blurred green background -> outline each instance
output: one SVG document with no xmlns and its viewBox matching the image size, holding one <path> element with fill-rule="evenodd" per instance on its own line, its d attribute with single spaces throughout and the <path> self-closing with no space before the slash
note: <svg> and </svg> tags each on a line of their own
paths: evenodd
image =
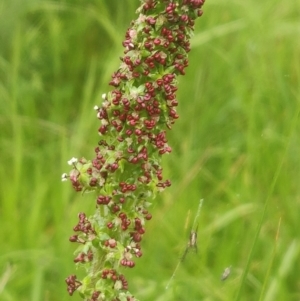
<svg viewBox="0 0 300 301">
<path fill-rule="evenodd" d="M 144 256 L 137 261 L 136 269 L 123 270 L 129 281 L 130 291 L 142 301 L 184 301 L 279 300 L 300 301 L 300 188 L 299 184 L 300 174 L 300 2 L 272 0 L 237 1 L 207 0 L 204 6 L 204 16 L 197 21 L 187 76 L 181 78 L 178 93 L 180 118 L 168 136 L 173 152 L 163 160 L 165 176 L 172 180 L 172 186 L 159 196 L 152 208 L 153 218 L 148 224 L 143 246 Z M 76 273 L 73 258 L 74 245 L 68 242 L 79 211 L 92 213 L 95 205 L 94 196 L 76 194 L 68 183 L 61 183 L 61 174 L 70 170 L 67 161 L 73 156 L 91 158 L 98 140 L 97 129 L 98 125 L 93 106 L 101 103 L 101 94 L 107 92 L 110 75 L 118 68 L 119 58 L 123 53 L 121 42 L 139 4 L 139 0 L 65 0 L 55 1 L 33 0 L 1 0 L 0 7 L 0 289 L 0 301 L 43 301 L 80 300 L 78 295 L 68 297 L 64 280 L 70 274 Z M 190 252 L 179 268 L 167 291 L 165 287 L 172 274 L 187 243 L 190 229 L 201 197 L 204 201 L 199 221 L 198 240 L 198 253 Z M 252 259 L 249 256 L 264 209 L 266 209 Z M 220 281 L 223 270 L 232 265 L 232 273 L 225 282 Z M 243 273 L 249 263 L 249 271 L 243 281 Z"/>
</svg>

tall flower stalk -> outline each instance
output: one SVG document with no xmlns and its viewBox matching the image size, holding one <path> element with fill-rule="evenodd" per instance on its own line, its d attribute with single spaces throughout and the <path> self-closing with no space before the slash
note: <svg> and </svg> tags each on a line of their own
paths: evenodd
<svg viewBox="0 0 300 301">
<path fill-rule="evenodd" d="M 73 158 L 68 162 L 72 167 L 71 173 L 63 175 L 63 180 L 70 180 L 75 190 L 84 192 L 93 191 L 96 195 L 96 209 L 94 214 L 88 218 L 85 213 L 78 213 L 78 223 L 73 229 L 75 234 L 70 237 L 70 241 L 78 244 L 74 261 L 76 265 L 85 268 L 86 276 L 80 280 L 73 274 L 66 279 L 68 293 L 71 295 L 77 290 L 84 299 L 91 301 L 109 300 L 131 301 L 136 300 L 128 290 L 128 283 L 123 273 L 126 268 L 134 268 L 136 259 L 142 256 L 142 240 L 146 230 L 145 223 L 152 218 L 149 206 L 158 193 L 171 185 L 170 181 L 163 178 L 161 163 L 162 155 L 170 153 L 172 148 L 167 143 L 166 130 L 171 128 L 178 116 L 176 109 L 178 102 L 176 98 L 177 84 L 177 76 L 185 74 L 185 69 L 188 65 L 187 55 L 190 50 L 190 38 L 193 32 L 195 19 L 202 15 L 203 0 L 143 0 L 137 11 L 139 15 L 127 31 L 123 43 L 125 49 L 119 68 L 113 75 L 109 83 L 113 88 L 106 94 L 102 94 L 103 101 L 100 107 L 95 107 L 100 124 L 97 132 L 101 137 L 95 150 L 95 157 L 91 160 Z"/>
</svg>

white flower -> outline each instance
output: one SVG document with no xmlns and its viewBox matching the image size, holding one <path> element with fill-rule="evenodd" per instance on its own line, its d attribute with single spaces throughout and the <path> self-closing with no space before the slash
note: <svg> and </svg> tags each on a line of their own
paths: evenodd
<svg viewBox="0 0 300 301">
<path fill-rule="evenodd" d="M 65 173 L 63 173 L 61 179 L 63 181 L 67 181 L 68 175 Z"/>
<path fill-rule="evenodd" d="M 67 165 L 72 165 L 78 162 L 78 159 L 74 157 L 72 157 L 67 163 L 69 164 Z"/>
<path fill-rule="evenodd" d="M 135 39 L 137 36 L 137 31 L 132 29 L 130 30 L 129 31 L 129 36 L 133 39 Z"/>
<path fill-rule="evenodd" d="M 100 109 L 99 108 L 96 104 L 94 107 L 94 111 L 95 109 L 96 111 Z"/>
<path fill-rule="evenodd" d="M 101 122 L 102 125 L 106 125 L 105 126 L 109 124 L 107 120 L 106 119 L 102 119 Z"/>
<path fill-rule="evenodd" d="M 108 101 L 104 101 L 102 104 L 102 107 L 107 108 L 109 107 L 110 103 Z"/>
<path fill-rule="evenodd" d="M 106 98 L 106 94 L 104 92 L 102 95 L 102 99 L 105 100 Z"/>
</svg>

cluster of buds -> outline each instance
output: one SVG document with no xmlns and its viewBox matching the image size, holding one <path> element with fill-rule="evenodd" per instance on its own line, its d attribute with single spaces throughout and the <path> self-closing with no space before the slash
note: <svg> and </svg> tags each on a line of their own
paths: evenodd
<svg viewBox="0 0 300 301">
<path fill-rule="evenodd" d="M 133 256 L 137 257 L 141 257 L 142 255 L 140 244 L 133 242 L 131 244 L 125 248 L 123 257 L 121 261 L 120 260 L 121 265 L 125 266 L 132 268 L 135 266 L 135 262 L 132 260 Z"/>
<path fill-rule="evenodd" d="M 111 280 L 115 287 L 119 289 L 126 290 L 128 289 L 128 283 L 124 276 L 125 275 L 120 274 L 118 275 L 117 271 L 114 269 L 104 269 L 101 274 L 101 278 L 103 279 L 107 279 Z"/>
<path fill-rule="evenodd" d="M 74 260 L 75 263 L 81 262 L 82 263 L 90 261 L 92 261 L 93 257 L 93 252 L 92 254 L 91 250 L 87 250 L 89 251 L 86 253 L 82 252 L 78 254 L 76 258 Z"/>
<path fill-rule="evenodd" d="M 77 225 L 73 227 L 73 230 L 76 232 L 81 232 L 80 234 L 76 234 L 71 236 L 69 239 L 72 242 L 76 242 L 80 243 L 85 244 L 87 240 L 91 240 L 95 237 L 97 233 L 96 232 L 92 226 L 90 221 L 87 218 L 85 214 L 85 213 L 78 213 L 79 221 Z"/>
<path fill-rule="evenodd" d="M 170 180 L 163 178 L 161 163 L 162 155 L 169 154 L 172 150 L 167 141 L 166 130 L 171 128 L 178 116 L 176 109 L 178 102 L 176 98 L 177 84 L 177 75 L 185 75 L 185 69 L 188 65 L 187 55 L 190 50 L 190 40 L 194 27 L 195 19 L 202 15 L 203 0 L 141 0 L 142 4 L 138 10 L 139 16 L 126 32 L 123 44 L 125 49 L 119 69 L 113 74 L 109 84 L 113 87 L 111 91 L 102 95 L 103 105 L 94 107 L 100 123 L 98 130 L 101 139 L 95 149 L 95 157 L 91 160 L 73 158 L 68 162 L 73 168 L 69 175 L 63 174 L 62 180 L 69 179 L 76 191 L 93 191 L 96 195 L 96 213 L 88 219 L 83 212 L 79 214 L 79 222 L 73 230 L 80 233 L 70 237 L 70 241 L 80 243 L 75 260 L 76 264 L 85 268 L 87 275 L 80 283 L 74 275 L 67 278 L 68 290 L 71 296 L 76 289 L 87 300 L 97 301 L 104 300 L 137 300 L 128 291 L 128 284 L 124 276 L 118 272 L 123 267 L 133 268 L 136 264 L 132 259 L 142 256 L 141 242 L 145 233 L 145 223 L 152 218 L 148 208 L 153 198 L 171 184 Z"/>
<path fill-rule="evenodd" d="M 69 294 L 72 295 L 73 295 L 73 294 L 82 284 L 78 279 L 77 281 L 77 276 L 75 275 L 71 275 L 67 277 L 66 280 L 65 280 L 68 287 L 68 289 L 67 289 Z"/>
</svg>

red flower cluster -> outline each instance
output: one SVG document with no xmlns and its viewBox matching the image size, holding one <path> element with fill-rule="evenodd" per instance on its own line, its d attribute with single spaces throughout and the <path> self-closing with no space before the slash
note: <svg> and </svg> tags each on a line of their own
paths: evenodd
<svg viewBox="0 0 300 301">
<path fill-rule="evenodd" d="M 123 275 L 118 273 L 116 267 L 135 267 L 134 257 L 142 256 L 141 243 L 145 230 L 145 222 L 153 217 L 148 211 L 149 199 L 154 197 L 156 193 L 171 185 L 170 180 L 163 180 L 161 162 L 161 156 L 172 152 L 166 137 L 166 127 L 170 129 L 178 117 L 176 109 L 178 102 L 176 98 L 177 84 L 177 75 L 184 75 L 188 63 L 187 54 L 190 50 L 190 38 L 196 18 L 202 15 L 203 0 L 144 0 L 139 10 L 140 15 L 127 31 L 123 43 L 125 50 L 119 69 L 114 73 L 109 83 L 114 89 L 106 95 L 103 95 L 102 107 L 95 107 L 100 124 L 98 131 L 102 138 L 95 149 L 95 158 L 90 161 L 83 159 L 78 161 L 74 158 L 69 161 L 74 167 L 69 176 L 75 191 L 95 191 L 97 195 L 96 203 L 97 207 L 96 214 L 88 219 L 82 212 L 79 216 L 79 224 L 73 228 L 81 234 L 70 236 L 70 241 L 81 243 L 83 249 L 79 251 L 75 260 L 76 264 L 85 266 L 88 273 L 83 286 L 72 275 L 67 280 L 69 293 L 72 294 L 77 289 L 90 300 L 118 300 L 122 299 L 135 300 L 127 291 L 128 284 Z"/>
</svg>

